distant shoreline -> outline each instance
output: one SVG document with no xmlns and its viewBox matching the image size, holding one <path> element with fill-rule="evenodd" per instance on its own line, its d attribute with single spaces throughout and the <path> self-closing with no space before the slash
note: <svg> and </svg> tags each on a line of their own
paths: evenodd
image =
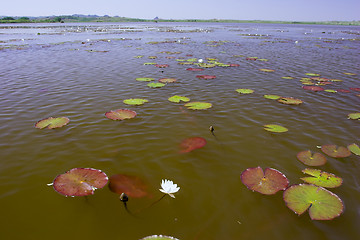
<svg viewBox="0 0 360 240">
<path fill-rule="evenodd" d="M 92 15 L 67 15 L 63 16 L 59 16 L 37 17 L 4 17 L 0 18 L 0 23 L 65 23 L 92 22 L 191 22 L 228 23 L 259 23 L 282 24 L 301 24 L 324 25 L 337 25 L 358 26 L 360 25 L 360 21 L 281 21 L 259 20 L 246 20 L 206 19 L 208 20 L 200 19 L 160 19 L 156 18 L 151 20 L 147 19 L 132 18 L 120 17 L 100 16 Z"/>
</svg>

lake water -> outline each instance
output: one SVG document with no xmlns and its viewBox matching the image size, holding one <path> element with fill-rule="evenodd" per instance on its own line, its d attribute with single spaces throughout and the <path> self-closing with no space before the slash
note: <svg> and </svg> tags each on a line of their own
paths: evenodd
<svg viewBox="0 0 360 240">
<path fill-rule="evenodd" d="M 306 150 L 321 152 L 317 147 L 326 144 L 345 146 L 354 143 L 359 145 L 360 121 L 348 119 L 348 113 L 360 112 L 359 79 L 360 28 L 355 26 L 282 25 L 264 24 L 183 23 L 69 23 L 53 24 L 0 25 L 0 200 L 1 206 L 0 239 L 138 239 L 155 234 L 169 235 L 184 240 L 243 239 L 356 239 L 360 234 L 360 157 L 355 155 L 338 159 L 327 157 L 327 164 L 316 168 L 343 177 L 343 185 L 330 190 L 341 198 L 345 206 L 343 214 L 331 221 L 312 221 L 307 212 L 299 217 L 286 206 L 282 198 L 282 191 L 270 196 L 251 191 L 241 182 L 240 175 L 245 169 L 253 167 L 274 168 L 284 173 L 292 184 L 302 183 L 304 164 L 295 158 L 298 152 Z M 128 200 L 128 208 L 137 213 L 137 217 L 129 216 L 118 196 L 106 186 L 88 197 L 65 197 L 46 184 L 52 182 L 56 176 L 76 167 L 88 167 L 100 169 L 108 175 L 125 174 L 142 178 L 149 185 L 149 197 Z M 338 92 L 316 92 L 303 89 L 302 78 L 309 77 L 305 73 L 315 73 L 324 78 L 343 80 L 322 87 Z M 186 68 L 199 66 L 178 64 L 190 58 L 203 59 L 216 58 L 218 62 L 240 65 L 236 67 L 212 67 L 200 72 L 187 71 Z M 181 103 L 173 103 L 167 100 L 172 95 L 188 96 L 193 101 L 212 102 L 212 108 L 205 110 L 189 110 Z M 137 212 L 163 196 L 159 190 L 162 179 L 171 179 L 181 188 L 174 199 L 166 197 L 151 207 Z M 67 116 L 70 120 L 69 125 L 56 129 L 36 129 L 35 122 L 51 116 Z M 179 143 L 188 137 L 203 137 L 208 141 L 206 146 L 188 153 L 179 153 Z M 122 121 L 113 121 L 104 116 L 106 111 L 127 108 L 138 112 L 135 118 Z M 146 82 L 135 81 L 138 77 L 163 78 L 176 78 L 177 82 L 168 84 L 161 88 L 149 88 Z M 265 93 L 301 99 L 303 103 L 296 106 L 283 104 L 264 98 Z M 289 129 L 284 133 L 271 133 L 263 129 L 264 124 L 278 124 Z M 128 106 L 122 101 L 129 98 L 144 98 L 150 101 L 141 106 Z M 235 92 L 239 88 L 253 89 L 255 93 L 244 95 Z M 166 69 L 144 64 L 149 62 L 170 65 Z M 197 79 L 198 74 L 215 75 L 216 79 Z M 258 69 L 271 69 L 275 72 L 263 72 Z M 210 126 L 214 126 L 214 137 L 209 130 Z M 287 75 L 294 79 L 284 79 Z"/>
</svg>

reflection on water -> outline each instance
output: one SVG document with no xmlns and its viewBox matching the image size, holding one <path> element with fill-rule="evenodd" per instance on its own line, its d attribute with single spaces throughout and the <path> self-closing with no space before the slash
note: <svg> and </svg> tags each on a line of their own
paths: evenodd
<svg viewBox="0 0 360 240">
<path fill-rule="evenodd" d="M 354 155 L 344 159 L 328 158 L 328 163 L 318 168 L 344 178 L 343 186 L 332 190 L 345 202 L 344 214 L 331 221 L 311 221 L 307 213 L 299 217 L 285 206 L 281 193 L 271 196 L 265 196 L 248 190 L 240 181 L 241 172 L 250 167 L 272 167 L 284 173 L 293 185 L 301 182 L 301 170 L 307 167 L 296 159 L 296 153 L 305 150 L 319 151 L 316 146 L 327 144 L 347 145 L 359 142 L 359 121 L 346 119 L 349 113 L 359 112 L 359 47 L 359 28 L 348 26 L 280 25 L 262 24 L 150 23 L 88 24 L 0 25 L 0 55 L 3 62 L 0 68 L 0 200 L 3 206 L 0 233 L 1 239 L 78 238 L 96 239 L 101 238 L 136 239 L 154 234 L 166 234 L 182 239 L 353 239 L 360 234 L 356 224 L 360 219 L 360 200 L 359 157 Z M 117 196 L 106 187 L 87 198 L 65 198 L 47 186 L 57 175 L 76 167 L 91 167 L 103 170 L 109 176 L 120 173 L 141 177 L 151 186 L 152 199 L 129 199 L 128 208 L 135 212 L 162 196 L 159 191 L 161 179 L 171 179 L 181 187 L 175 199 L 165 198 L 136 218 L 127 214 Z M 324 78 L 341 80 L 322 87 L 329 90 L 349 90 L 335 93 L 307 91 L 302 88 L 306 73 L 318 73 Z M 196 78 L 199 72 L 187 71 L 188 67 L 199 67 L 186 60 L 191 58 L 201 59 L 214 58 L 219 62 L 241 66 L 205 68 L 200 74 L 215 75 L 216 79 L 207 80 Z M 55 130 L 37 129 L 33 126 L 37 121 L 50 116 L 67 116 L 72 121 L 66 126 Z M 192 101 L 212 102 L 213 108 L 200 111 L 189 110 L 181 104 L 171 103 L 167 99 L 174 95 L 188 96 Z M 187 137 L 204 137 L 207 141 L 207 146 L 185 154 L 179 153 L 179 144 Z M 104 116 L 104 112 L 126 107 L 137 112 L 136 118 L 123 121 L 111 121 Z M 177 82 L 168 84 L 162 88 L 149 88 L 146 82 L 135 81 L 137 77 L 176 78 Z M 264 98 L 265 93 L 301 99 L 304 103 L 297 106 L 286 105 Z M 262 127 L 266 124 L 279 124 L 288 128 L 288 132 L 280 134 L 267 133 Z M 144 98 L 150 101 L 140 106 L 130 106 L 123 103 L 126 98 Z M 251 94 L 242 95 L 236 92 L 239 87 L 256 90 Z M 166 69 L 144 64 L 150 62 L 170 65 Z M 214 137 L 209 130 L 209 126 L 214 126 Z M 258 71 L 265 68 L 275 72 Z M 258 57 L 255 61 L 246 58 Z M 283 79 L 287 75 L 294 79 Z"/>
</svg>

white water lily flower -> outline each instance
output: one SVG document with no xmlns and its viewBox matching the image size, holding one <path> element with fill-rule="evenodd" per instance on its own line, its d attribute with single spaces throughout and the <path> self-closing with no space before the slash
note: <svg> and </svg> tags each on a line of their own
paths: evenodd
<svg viewBox="0 0 360 240">
<path fill-rule="evenodd" d="M 162 188 L 160 189 L 159 190 L 164 193 L 169 195 L 173 198 L 175 198 L 176 197 L 172 194 L 178 192 L 180 188 L 180 187 L 177 186 L 177 184 L 174 184 L 173 181 L 165 179 L 166 180 L 162 180 L 161 185 Z"/>
</svg>

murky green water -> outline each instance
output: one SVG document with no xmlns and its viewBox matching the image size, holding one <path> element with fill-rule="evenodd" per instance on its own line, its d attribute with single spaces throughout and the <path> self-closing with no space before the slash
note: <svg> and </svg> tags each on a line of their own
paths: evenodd
<svg viewBox="0 0 360 240">
<path fill-rule="evenodd" d="M 285 206 L 281 192 L 269 197 L 249 190 L 240 181 L 240 173 L 250 167 L 272 167 L 284 173 L 292 184 L 301 183 L 302 171 L 306 166 L 295 158 L 297 153 L 308 149 L 319 152 L 317 146 L 325 144 L 347 145 L 359 142 L 359 121 L 346 119 L 349 113 L 359 112 L 359 78 L 359 27 L 343 26 L 272 25 L 264 24 L 190 24 L 180 23 L 158 24 L 114 24 L 96 23 L 90 24 L 32 25 L 0 25 L 0 168 L 0 201 L 2 208 L 0 222 L 0 239 L 136 239 L 155 234 L 169 235 L 182 239 L 356 239 L 360 234 L 358 226 L 360 219 L 360 157 L 354 155 L 341 159 L 327 158 L 328 162 L 319 169 L 333 173 L 343 178 L 343 186 L 331 190 L 343 200 L 346 209 L 341 216 L 331 221 L 311 221 L 307 212 L 299 217 Z M 116 195 L 105 187 L 89 197 L 66 198 L 47 186 L 58 175 L 76 167 L 90 167 L 103 170 L 108 176 L 121 173 L 141 177 L 149 185 L 151 197 L 129 200 L 128 207 L 134 212 L 145 207 L 163 195 L 159 191 L 161 179 L 171 179 L 181 187 L 174 200 L 168 197 L 138 214 L 138 219 L 129 215 Z M 343 89 L 351 91 L 334 93 L 306 91 L 300 81 L 308 73 L 317 73 L 326 78 L 343 80 L 323 87 L 336 90 Z M 195 65 L 180 65 L 176 59 L 217 58 L 219 62 L 238 64 L 238 67 L 213 67 L 197 73 L 185 70 Z M 203 101 L 213 103 L 212 109 L 200 111 L 187 110 L 182 104 L 170 103 L 167 98 L 176 94 L 190 97 L 192 101 Z M 66 126 L 55 130 L 37 129 L 33 126 L 37 121 L 50 116 L 67 116 L 72 121 Z M 186 154 L 179 154 L 179 144 L 184 138 L 201 136 L 208 141 L 205 147 Z M 136 118 L 123 121 L 113 121 L 106 118 L 104 112 L 126 107 L 137 112 Z M 136 81 L 137 77 L 176 78 L 177 82 L 158 89 L 148 88 L 145 83 Z M 304 103 L 297 106 L 284 105 L 264 98 L 264 93 L 302 99 Z M 275 134 L 263 130 L 264 124 L 279 124 L 289 129 L 287 133 Z M 128 98 L 144 98 L 150 101 L 142 106 L 127 106 L 122 101 Z M 236 92 L 237 88 L 249 88 L 255 90 L 253 94 L 241 95 Z M 195 77 L 200 74 L 216 75 L 217 79 L 203 80 Z M 147 63 L 169 64 L 169 68 L 158 68 Z M 216 139 L 208 129 L 212 125 L 215 129 Z M 258 71 L 263 68 L 276 70 L 269 73 Z M 249 56 L 269 61 L 250 61 Z M 282 79 L 288 75 L 295 79 Z"/>
</svg>

